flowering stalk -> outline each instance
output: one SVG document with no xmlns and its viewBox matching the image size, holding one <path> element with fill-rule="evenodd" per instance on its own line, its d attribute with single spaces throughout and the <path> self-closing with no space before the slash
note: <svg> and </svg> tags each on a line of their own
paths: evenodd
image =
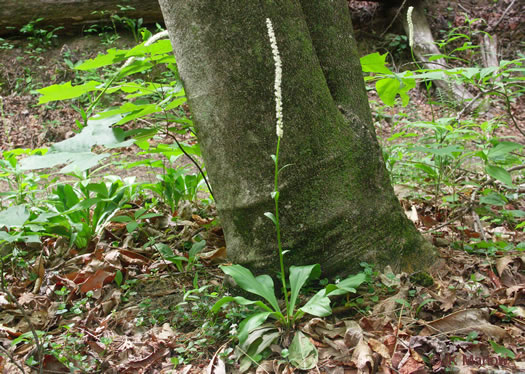
<svg viewBox="0 0 525 374">
<path fill-rule="evenodd" d="M 407 9 L 407 20 L 409 35 L 409 46 L 412 50 L 413 49 L 414 43 L 414 28 L 412 18 L 412 13 L 414 8 L 415 7 L 411 6 Z"/>
<path fill-rule="evenodd" d="M 288 312 L 288 297 L 287 290 L 284 267 L 284 257 L 282 247 L 279 220 L 279 214 L 278 203 L 279 199 L 278 182 L 278 175 L 279 173 L 278 162 L 280 143 L 283 133 L 282 97 L 281 85 L 282 77 L 282 64 L 273 27 L 271 20 L 267 17 L 266 22 L 267 28 L 272 50 L 275 68 L 275 76 L 274 87 L 276 114 L 276 134 L 278 138 L 277 143 L 275 156 L 272 156 L 275 165 L 274 180 L 274 190 L 271 195 L 275 202 L 275 218 L 274 223 L 276 227 L 277 240 L 280 264 L 281 272 L 281 279 L 285 300 L 286 310 Z M 286 322 L 290 324 L 290 317 L 286 311 Z"/>
</svg>

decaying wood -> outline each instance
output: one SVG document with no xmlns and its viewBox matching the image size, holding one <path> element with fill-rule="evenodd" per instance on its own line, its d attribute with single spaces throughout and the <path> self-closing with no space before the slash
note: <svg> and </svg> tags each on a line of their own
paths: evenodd
<svg viewBox="0 0 525 374">
<path fill-rule="evenodd" d="M 134 19 L 141 18 L 147 23 L 163 22 L 162 14 L 158 2 L 154 0 L 130 0 L 126 1 L 118 0 L 0 0 L 0 36 L 19 33 L 21 27 L 38 18 L 44 18 L 43 25 L 63 26 L 67 30 L 74 31 L 91 24 L 101 22 L 109 22 L 111 14 L 116 14 Z M 118 5 L 135 8 L 121 12 Z"/>
</svg>

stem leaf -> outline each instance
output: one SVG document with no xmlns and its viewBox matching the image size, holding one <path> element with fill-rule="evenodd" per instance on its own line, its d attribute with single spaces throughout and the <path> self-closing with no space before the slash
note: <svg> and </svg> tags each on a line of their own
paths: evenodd
<svg viewBox="0 0 525 374">
<path fill-rule="evenodd" d="M 271 220 L 275 225 L 277 225 L 277 221 L 275 215 L 273 213 L 269 212 L 265 212 L 264 215 L 265 216 Z"/>
</svg>

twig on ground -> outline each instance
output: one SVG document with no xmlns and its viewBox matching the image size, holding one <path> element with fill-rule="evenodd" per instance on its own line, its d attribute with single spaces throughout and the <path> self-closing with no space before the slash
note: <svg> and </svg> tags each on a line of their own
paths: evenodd
<svg viewBox="0 0 525 374">
<path fill-rule="evenodd" d="M 488 28 L 487 32 L 492 32 L 502 21 L 506 16 L 511 7 L 515 4 L 516 0 L 513 0 L 505 10 L 497 22 L 492 26 Z"/>
</svg>

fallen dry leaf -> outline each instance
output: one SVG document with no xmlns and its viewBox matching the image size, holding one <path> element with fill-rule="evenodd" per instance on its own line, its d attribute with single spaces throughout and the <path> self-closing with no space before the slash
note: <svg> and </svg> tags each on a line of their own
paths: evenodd
<svg viewBox="0 0 525 374">
<path fill-rule="evenodd" d="M 488 322 L 489 314 L 488 309 L 467 309 L 452 313 L 442 318 L 429 322 L 425 322 L 425 328 L 421 331 L 421 335 L 432 335 L 437 333 L 444 334 L 450 333 L 457 334 L 467 334 L 472 331 L 476 331 L 484 333 L 490 337 L 499 341 L 508 336 L 505 330 Z"/>
<path fill-rule="evenodd" d="M 355 348 L 352 355 L 352 359 L 355 363 L 358 369 L 358 373 L 370 373 L 374 367 L 374 362 L 372 354 L 372 351 L 367 343 L 363 337 L 359 342 Z"/>
<path fill-rule="evenodd" d="M 501 276 L 508 265 L 513 262 L 513 258 L 510 256 L 503 256 L 505 257 L 501 257 L 496 260 L 496 268 L 499 275 Z"/>
<path fill-rule="evenodd" d="M 378 340 L 371 338 L 368 339 L 368 344 L 374 352 L 378 353 L 382 358 L 388 361 L 392 358 L 391 357 L 388 348 L 382 343 Z"/>
<path fill-rule="evenodd" d="M 80 287 L 80 292 L 83 293 L 101 288 L 105 283 L 109 283 L 113 281 L 115 274 L 102 269 L 98 269 L 94 274 L 90 275 Z"/>
</svg>

